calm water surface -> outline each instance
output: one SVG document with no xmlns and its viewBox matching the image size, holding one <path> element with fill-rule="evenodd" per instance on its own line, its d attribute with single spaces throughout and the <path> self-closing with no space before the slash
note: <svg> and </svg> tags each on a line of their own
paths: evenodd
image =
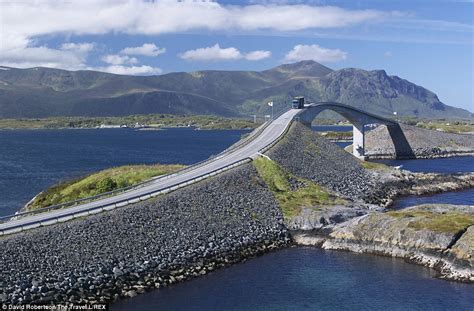
<svg viewBox="0 0 474 311">
<path fill-rule="evenodd" d="M 416 172 L 456 173 L 474 172 L 474 157 L 451 157 L 453 158 L 430 159 L 408 160 L 377 160 L 373 162 L 383 163 L 392 166 L 400 166 L 404 169 Z M 398 199 L 392 206 L 393 208 L 398 209 L 421 204 L 440 203 L 466 205 L 474 205 L 474 189 L 470 189 L 460 191 L 440 193 L 438 194 L 418 196 L 410 196 Z"/>
<path fill-rule="evenodd" d="M 210 274 L 203 277 L 138 296 L 132 299 L 122 301 L 112 306 L 112 311 L 139 310 L 276 310 L 439 310 L 472 310 L 474 295 L 474 285 L 464 284 L 444 281 L 434 278 L 432 271 L 419 266 L 406 263 L 402 260 L 376 256 L 298 247 L 278 251 Z"/>
<path fill-rule="evenodd" d="M 442 193 L 430 195 L 416 196 L 409 196 L 398 200 L 393 203 L 392 208 L 397 209 L 413 206 L 421 204 L 442 203 L 446 204 L 469 205 L 474 206 L 474 188 L 460 191 Z"/>
<path fill-rule="evenodd" d="M 183 128 L 155 131 L 143 131 L 128 129 L 54 130 L 0 130 L 0 215 L 6 215 L 14 213 L 31 199 L 34 195 L 57 182 L 85 175 L 89 173 L 111 167 L 129 164 L 178 163 L 187 165 L 198 162 L 220 152 L 240 139 L 241 135 L 249 131 L 237 130 L 225 130 L 199 131 Z"/>
<path fill-rule="evenodd" d="M 330 131 L 335 132 L 345 132 L 352 131 L 353 127 L 352 125 L 313 125 L 312 128 L 313 131 L 320 132 L 326 132 Z"/>
</svg>

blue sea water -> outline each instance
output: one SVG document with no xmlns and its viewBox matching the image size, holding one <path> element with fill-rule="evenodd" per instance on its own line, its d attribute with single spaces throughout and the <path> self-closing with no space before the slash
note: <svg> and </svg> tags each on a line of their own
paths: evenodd
<svg viewBox="0 0 474 311">
<path fill-rule="evenodd" d="M 299 247 L 282 250 L 210 274 L 203 277 L 122 301 L 112 306 L 112 310 L 379 310 L 473 310 L 474 286 L 465 284 L 444 281 L 434 278 L 433 271 L 419 266 L 408 264 L 399 259 Z M 189 129 L 171 129 L 160 131 L 138 131 L 127 129 L 102 129 L 98 130 L 22 130 L 0 131 L 0 215 L 13 213 L 38 192 L 59 181 L 76 177 L 105 168 L 128 164 L 174 163 L 191 164 L 218 153 L 238 140 L 247 131 L 196 131 Z M 434 160 L 398 161 L 387 162 L 391 165 L 403 164 L 404 168 L 416 171 L 439 171 L 443 172 L 474 171 L 472 157 Z M 472 202 L 473 191 L 440 194 L 436 197 L 407 198 L 404 206 L 426 202 L 463 203 Z"/>
<path fill-rule="evenodd" d="M 404 169 L 416 172 L 454 173 L 459 173 L 474 172 L 474 157 L 469 156 L 467 157 L 458 157 L 434 159 L 404 160 L 377 160 L 373 162 L 383 163 L 392 166 L 400 166 Z M 474 189 L 468 189 L 459 191 L 441 193 L 429 195 L 403 197 L 395 201 L 391 207 L 395 209 L 399 209 L 420 204 L 439 203 L 465 205 L 474 205 Z"/>
<path fill-rule="evenodd" d="M 111 311 L 141 310 L 145 311 L 166 310 L 224 310 L 241 311 L 254 310 L 258 311 L 319 310 L 444 310 L 472 310 L 474 298 L 474 285 L 450 282 L 434 278 L 433 271 L 419 266 L 406 263 L 400 259 L 311 248 L 298 247 L 281 250 L 225 269 L 219 270 L 205 276 L 138 296 L 132 299 L 120 301 L 112 306 Z"/>
<path fill-rule="evenodd" d="M 328 131 L 337 132 L 347 132 L 352 131 L 353 127 L 352 125 L 313 125 L 312 128 L 313 131 L 320 132 L 330 132 Z"/>
<path fill-rule="evenodd" d="M 174 128 L 172 129 L 147 131 L 127 129 L 50 130 L 0 130 L 0 216 L 11 214 L 17 211 L 39 192 L 60 181 L 82 176 L 102 169 L 129 164 L 149 164 L 158 163 L 169 164 L 176 163 L 189 165 L 205 159 L 220 152 L 240 139 L 241 135 L 248 132 L 244 130 L 223 130 L 201 131 L 185 128 Z"/>
<path fill-rule="evenodd" d="M 417 196 L 409 196 L 399 199 L 395 201 L 391 208 L 397 209 L 401 209 L 406 207 L 413 206 L 421 204 L 440 203 L 462 205 L 470 205 L 474 206 L 474 188 L 464 190 L 451 192 L 447 192 L 429 195 Z"/>
</svg>

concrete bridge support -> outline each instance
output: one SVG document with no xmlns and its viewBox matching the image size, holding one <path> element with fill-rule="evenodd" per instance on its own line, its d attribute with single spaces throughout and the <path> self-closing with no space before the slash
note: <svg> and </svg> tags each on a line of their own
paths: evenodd
<svg viewBox="0 0 474 311">
<path fill-rule="evenodd" d="M 353 125 L 353 155 L 361 159 L 365 159 L 365 136 L 364 138 L 365 133 L 364 128 L 364 124 L 356 124 L 358 125 Z"/>
<path fill-rule="evenodd" d="M 340 114 L 353 124 L 353 155 L 361 159 L 365 159 L 365 132 L 364 128 L 366 124 L 382 124 L 386 125 L 395 147 L 395 154 L 396 158 L 413 158 L 414 154 L 400 126 L 396 121 L 375 115 L 358 109 L 353 107 L 338 103 L 330 102 L 324 102 L 320 103 L 312 104 L 306 106 L 295 118 L 297 120 L 308 126 L 309 126 L 319 113 L 325 110 L 331 110 Z"/>
</svg>

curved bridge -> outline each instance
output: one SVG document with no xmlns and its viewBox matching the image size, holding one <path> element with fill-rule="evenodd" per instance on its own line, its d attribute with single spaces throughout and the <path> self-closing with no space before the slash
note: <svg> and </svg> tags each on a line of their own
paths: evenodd
<svg viewBox="0 0 474 311">
<path fill-rule="evenodd" d="M 252 133 L 250 137 L 236 144 L 215 157 L 194 165 L 182 171 L 155 179 L 150 180 L 139 186 L 129 189 L 123 189 L 121 193 L 107 194 L 99 197 L 89 198 L 95 200 L 87 202 L 83 200 L 50 207 L 34 212 L 26 212 L 14 215 L 0 217 L 0 236 L 52 224 L 107 211 L 140 201 L 181 188 L 204 179 L 215 175 L 247 162 L 266 151 L 282 138 L 294 119 L 310 125 L 313 120 L 321 111 L 329 109 L 341 114 L 354 124 L 354 141 L 359 145 L 355 148 L 357 156 L 363 156 L 364 140 L 364 125 L 371 123 L 381 123 L 387 125 L 388 129 L 396 147 L 397 156 L 406 156 L 406 150 L 411 150 L 399 125 L 395 122 L 352 107 L 337 103 L 320 103 L 316 104 L 306 105 L 304 109 L 290 109 L 280 114 L 271 121 L 266 123 Z"/>
<path fill-rule="evenodd" d="M 365 125 L 372 124 L 381 124 L 386 125 L 395 147 L 396 154 L 397 158 L 413 157 L 413 152 L 400 126 L 396 121 L 373 114 L 344 104 L 333 102 L 320 102 L 317 103 L 306 105 L 304 110 L 301 111 L 295 118 L 304 124 L 310 126 L 313 120 L 324 110 L 330 110 L 338 113 L 348 120 L 353 126 L 353 155 L 360 158 L 365 158 Z"/>
</svg>

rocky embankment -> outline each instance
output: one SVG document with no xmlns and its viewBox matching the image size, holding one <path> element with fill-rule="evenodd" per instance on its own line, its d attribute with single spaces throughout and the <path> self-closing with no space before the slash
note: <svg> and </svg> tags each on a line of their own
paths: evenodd
<svg viewBox="0 0 474 311">
<path fill-rule="evenodd" d="M 336 249 L 399 257 L 437 269 L 443 278 L 464 281 L 474 281 L 473 272 L 473 257 L 474 206 L 454 206 L 445 205 L 416 207 L 399 212 L 390 211 L 389 207 L 395 198 L 406 195 L 417 195 L 465 189 L 474 187 L 474 173 L 445 175 L 441 174 L 414 173 L 403 170 L 398 170 L 379 164 L 360 161 L 298 123 L 294 123 L 284 139 L 267 154 L 281 166 L 297 177 L 306 178 L 324 186 L 332 192 L 345 198 L 348 203 L 343 205 L 321 206 L 303 206 L 298 214 L 285 218 L 285 224 L 292 233 L 295 243 L 303 245 L 312 245 L 329 249 Z"/>
<path fill-rule="evenodd" d="M 421 128 L 414 126 L 401 124 L 402 129 L 408 142 L 409 143 L 416 158 L 434 158 L 467 155 L 474 155 L 474 135 L 470 134 L 461 134 L 449 133 Z M 385 126 L 379 126 L 373 130 L 366 132 L 365 139 L 365 153 L 368 158 L 395 158 L 395 149 L 387 129 Z"/>
<path fill-rule="evenodd" d="M 373 174 L 362 166 L 360 161 L 331 142 L 321 137 L 299 122 L 294 122 L 283 139 L 266 154 L 283 168 L 287 170 L 297 177 L 308 179 L 333 191 L 347 198 L 356 199 L 364 198 L 370 201 L 377 201 L 377 198 L 373 197 L 375 188 L 378 181 L 373 178 Z"/>
<path fill-rule="evenodd" d="M 277 203 L 271 192 L 267 188 L 250 163 L 216 177 L 176 191 L 164 196 L 79 220 L 75 220 L 0 238 L 0 302 L 7 303 L 109 302 L 125 297 L 132 297 L 140 293 L 204 274 L 217 268 L 287 245 L 290 239 Z"/>
</svg>

